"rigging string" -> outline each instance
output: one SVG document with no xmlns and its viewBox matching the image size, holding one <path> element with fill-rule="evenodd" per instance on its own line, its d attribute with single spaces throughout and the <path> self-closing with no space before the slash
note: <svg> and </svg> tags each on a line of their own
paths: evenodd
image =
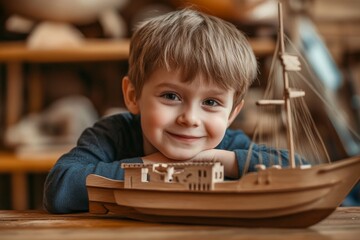
<svg viewBox="0 0 360 240">
<path fill-rule="evenodd" d="M 307 84 L 307 86 L 311 89 L 327 108 L 327 110 L 331 111 L 334 115 L 337 118 L 342 121 L 347 122 L 346 118 L 342 116 L 344 115 L 343 114 L 339 114 L 335 109 L 340 109 L 336 106 L 332 106 L 329 102 L 329 101 L 324 98 L 316 89 L 316 88 L 317 88 L 323 90 L 321 91 L 326 92 L 324 89 L 322 84 L 320 84 L 320 80 L 316 81 L 313 81 L 314 85 L 317 87 L 315 88 L 306 78 L 299 73 L 297 73 L 298 77 Z M 311 80 L 312 79 L 317 79 L 317 78 L 314 73 L 310 70 L 310 68 L 308 64 L 302 55 L 301 55 L 292 42 L 287 36 L 286 38 L 289 43 L 297 53 L 301 59 L 305 66 L 307 71 L 310 75 Z M 360 140 L 360 136 L 351 126 L 347 126 L 348 130 L 359 140 Z"/>
<path fill-rule="evenodd" d="M 297 147 L 297 152 L 301 155 L 315 163 L 321 163 L 325 160 L 330 163 L 330 158 L 326 150 L 325 145 L 313 119 L 307 104 L 306 103 L 305 98 L 296 98 L 292 100 L 294 107 L 294 111 L 292 112 L 294 124 L 298 128 L 294 128 L 295 134 L 297 137 L 295 139 Z M 296 74 L 289 75 L 290 79 L 289 80 L 295 88 L 301 89 L 302 85 L 302 79 L 307 79 L 299 72 L 295 72 Z M 287 52 L 291 53 L 295 52 L 295 55 L 299 57 L 302 61 L 301 62 L 302 65 L 308 66 L 302 55 L 296 49 L 289 38 L 285 35 L 287 48 Z M 307 139 L 309 144 L 304 144 L 300 139 Z M 309 70 L 307 67 L 306 69 L 308 72 Z"/>
<path fill-rule="evenodd" d="M 294 135 L 297 136 L 296 141 L 296 151 L 301 157 L 297 159 L 303 160 L 303 157 L 312 163 L 319 163 L 324 162 L 324 159 L 329 162 L 330 158 L 326 150 L 326 148 L 309 110 L 303 98 L 292 99 L 294 106 L 294 110 L 291 115 L 294 122 Z M 284 106 L 267 106 L 266 114 L 264 114 L 264 107 L 260 107 L 258 110 L 258 123 L 254 131 L 253 138 L 253 142 L 250 146 L 246 161 L 243 170 L 243 176 L 249 169 L 254 144 L 270 146 L 268 154 L 272 157 L 269 159 L 271 164 L 275 164 L 276 158 L 281 165 L 282 161 L 282 157 L 279 151 L 273 150 L 284 148 L 283 142 L 279 136 L 281 131 L 281 126 L 285 127 L 285 122 L 281 115 L 281 109 Z M 281 85 L 283 81 L 275 80 L 280 78 L 280 71 L 275 71 L 281 68 L 278 58 L 279 44 L 279 38 L 278 38 L 272 59 L 268 78 L 263 99 L 279 99 L 279 95 L 278 90 L 283 88 Z M 306 83 L 311 90 L 329 107 L 326 101 L 300 72 L 296 72 L 297 79 L 291 75 L 290 82 L 296 86 L 299 84 L 299 79 Z M 313 77 L 313 73 L 309 69 L 308 65 L 301 54 L 300 54 L 286 35 L 286 40 L 297 54 L 305 65 L 307 72 L 308 70 Z M 263 164 L 264 160 L 261 151 L 257 153 L 259 164 Z M 310 143 L 306 144 L 300 140 L 303 134 Z M 262 133 L 267 132 L 266 136 Z"/>
</svg>

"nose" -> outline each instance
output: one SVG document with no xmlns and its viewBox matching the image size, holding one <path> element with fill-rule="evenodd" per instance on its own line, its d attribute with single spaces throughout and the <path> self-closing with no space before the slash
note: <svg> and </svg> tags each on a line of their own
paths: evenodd
<svg viewBox="0 0 360 240">
<path fill-rule="evenodd" d="M 177 123 L 180 125 L 190 127 L 197 127 L 200 125 L 201 119 L 200 121 L 199 111 L 195 107 L 191 107 L 191 106 L 184 109 L 183 110 L 179 115 L 177 118 Z"/>
</svg>

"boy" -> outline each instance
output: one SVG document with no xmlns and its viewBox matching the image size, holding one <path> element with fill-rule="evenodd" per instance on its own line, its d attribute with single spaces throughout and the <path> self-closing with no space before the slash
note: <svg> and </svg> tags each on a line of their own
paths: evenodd
<svg viewBox="0 0 360 240">
<path fill-rule="evenodd" d="M 60 158 L 49 174 L 45 183 L 44 204 L 47 210 L 54 213 L 65 213 L 88 210 L 88 201 L 85 180 L 88 174 L 93 173 L 114 179 L 123 179 L 123 171 L 119 163 L 140 162 L 194 161 L 207 159 L 222 161 L 227 178 L 239 178 L 243 170 L 251 140 L 242 132 L 227 129 L 242 108 L 244 95 L 257 74 L 257 64 L 253 53 L 243 34 L 232 25 L 220 19 L 191 10 L 185 9 L 148 20 L 139 27 L 133 35 L 130 50 L 128 76 L 124 76 L 122 87 L 125 103 L 130 113 L 115 115 L 101 120 L 82 134 L 76 147 Z M 254 166 L 260 157 L 267 163 L 270 155 L 269 149 L 255 145 L 255 150 L 251 156 L 250 170 L 254 170 Z M 287 153 L 281 152 L 283 158 L 287 159 Z"/>
</svg>

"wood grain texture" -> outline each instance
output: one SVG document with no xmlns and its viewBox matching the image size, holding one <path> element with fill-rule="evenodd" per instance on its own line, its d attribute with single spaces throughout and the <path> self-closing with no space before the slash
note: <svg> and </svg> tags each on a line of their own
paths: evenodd
<svg viewBox="0 0 360 240">
<path fill-rule="evenodd" d="M 310 228 L 300 229 L 279 229 L 265 228 L 257 229 L 232 227 L 168 224 L 152 223 L 130 220 L 123 218 L 117 218 L 110 215 L 104 216 L 93 215 L 88 213 L 57 215 L 49 214 L 43 211 L 0 211 L 0 239 L 26 239 L 30 240 L 35 239 L 116 239 L 208 239 L 281 239 L 291 239 L 295 240 L 300 239 L 312 240 L 331 239 L 348 239 L 352 240 L 359 239 L 360 233 L 360 207 L 353 207 L 351 208 L 339 208 L 328 218 Z"/>
</svg>

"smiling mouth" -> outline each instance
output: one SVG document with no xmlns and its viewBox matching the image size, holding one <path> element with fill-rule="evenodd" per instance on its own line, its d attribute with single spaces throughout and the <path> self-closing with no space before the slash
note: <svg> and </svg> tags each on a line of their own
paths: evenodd
<svg viewBox="0 0 360 240">
<path fill-rule="evenodd" d="M 177 134 L 169 132 L 166 132 L 167 134 L 173 138 L 174 138 L 181 141 L 188 142 L 193 142 L 202 138 L 202 137 L 195 136 L 189 135 Z"/>
</svg>

